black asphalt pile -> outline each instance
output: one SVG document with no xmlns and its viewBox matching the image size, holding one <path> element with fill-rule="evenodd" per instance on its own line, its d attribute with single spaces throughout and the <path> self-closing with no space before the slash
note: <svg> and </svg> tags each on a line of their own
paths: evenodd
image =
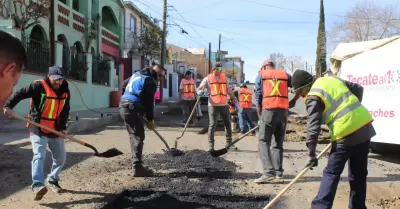
<svg viewBox="0 0 400 209">
<path fill-rule="evenodd" d="M 153 169 L 159 171 L 166 171 L 166 177 L 182 177 L 184 176 L 190 178 L 223 178 L 229 176 L 236 171 L 237 166 L 234 162 L 228 161 L 222 158 L 216 158 L 211 156 L 210 153 L 203 150 L 192 150 L 184 153 L 186 155 L 175 157 L 169 156 L 165 154 L 155 154 L 147 155 L 145 158 L 147 162 L 146 163 Z"/>
<path fill-rule="evenodd" d="M 269 202 L 269 196 L 242 196 L 228 195 L 224 196 L 193 193 L 180 193 L 156 191 L 144 190 L 127 190 L 122 192 L 120 196 L 102 208 L 103 209 L 176 209 L 239 209 L 262 208 Z"/>
</svg>

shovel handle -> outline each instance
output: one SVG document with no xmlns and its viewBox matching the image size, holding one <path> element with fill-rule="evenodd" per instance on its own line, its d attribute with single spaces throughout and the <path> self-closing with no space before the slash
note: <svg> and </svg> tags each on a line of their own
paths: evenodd
<svg viewBox="0 0 400 209">
<path fill-rule="evenodd" d="M 300 179 L 314 164 L 312 164 L 302 170 L 281 192 L 280 191 L 277 195 L 273 200 L 268 203 L 263 209 L 270 209 L 284 193 Z M 325 147 L 317 157 L 317 159 L 319 159 L 331 148 L 332 144 L 331 143 Z"/>
<path fill-rule="evenodd" d="M 65 138 L 80 144 L 85 146 L 89 145 L 88 144 L 83 141 L 76 139 L 70 136 L 64 134 L 60 132 L 50 128 L 46 126 L 44 126 L 40 124 L 25 118 L 14 114 L 12 114 L 12 117 L 16 119 L 24 121 L 35 126 L 46 130 L 50 132 L 63 138 Z M 91 148 L 93 147 L 92 145 Z M 91 146 L 87 146 L 89 147 Z"/>
<path fill-rule="evenodd" d="M 152 130 L 159 138 L 165 145 L 168 150 L 170 150 L 170 147 L 169 146 L 165 140 L 159 133 L 157 130 L 156 131 L 154 127 Z M 147 118 L 146 120 L 143 116 L 143 120 L 147 123 L 148 123 Z"/>
<path fill-rule="evenodd" d="M 199 102 L 201 97 L 199 96 L 198 96 L 197 100 L 189 117 L 186 122 L 185 126 L 180 137 L 177 137 L 175 141 L 176 141 L 177 144 L 177 142 L 184 134 L 186 130 L 189 123 L 193 116 L 197 106 Z"/>
<path fill-rule="evenodd" d="M 245 137 L 247 136 L 254 131 L 259 128 L 259 125 L 256 126 L 247 132 L 236 139 L 227 146 L 228 147 L 229 147 L 235 144 Z"/>
</svg>

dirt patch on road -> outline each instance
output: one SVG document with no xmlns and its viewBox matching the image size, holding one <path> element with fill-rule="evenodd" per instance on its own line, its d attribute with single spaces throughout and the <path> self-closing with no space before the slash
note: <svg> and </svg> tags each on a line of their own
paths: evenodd
<svg viewBox="0 0 400 209">
<path fill-rule="evenodd" d="M 305 141 L 307 136 L 307 117 L 305 116 L 300 116 L 293 115 L 289 116 L 288 121 L 286 133 L 286 141 L 296 142 Z M 329 129 L 327 126 L 323 125 L 322 127 L 321 125 L 321 132 L 319 138 L 319 142 L 317 142 L 321 144 L 325 144 L 329 143 L 330 135 Z"/>
</svg>

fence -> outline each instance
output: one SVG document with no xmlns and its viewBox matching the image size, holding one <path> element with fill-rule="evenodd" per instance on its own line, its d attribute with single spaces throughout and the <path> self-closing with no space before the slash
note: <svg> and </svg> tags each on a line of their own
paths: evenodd
<svg viewBox="0 0 400 209">
<path fill-rule="evenodd" d="M 50 52 L 49 43 L 45 42 L 41 42 L 33 39 L 27 39 L 26 41 L 27 57 L 27 63 L 26 70 L 27 72 L 40 73 L 48 73 L 48 71 L 50 64 Z"/>
<path fill-rule="evenodd" d="M 111 67 L 108 61 L 104 59 L 99 55 L 93 55 L 92 60 L 92 83 L 98 84 L 105 85 L 109 86 L 110 77 L 110 73 Z"/>
</svg>

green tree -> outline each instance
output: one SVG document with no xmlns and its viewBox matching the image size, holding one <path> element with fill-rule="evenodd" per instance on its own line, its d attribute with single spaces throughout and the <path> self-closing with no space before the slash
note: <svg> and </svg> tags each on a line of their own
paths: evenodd
<svg viewBox="0 0 400 209">
<path fill-rule="evenodd" d="M 327 65 L 326 62 L 326 46 L 327 38 L 326 40 L 325 22 L 324 7 L 323 0 L 320 0 L 320 15 L 318 32 L 317 41 L 316 62 L 315 66 L 316 74 L 317 77 L 321 77 L 322 73 L 326 72 Z"/>
</svg>

